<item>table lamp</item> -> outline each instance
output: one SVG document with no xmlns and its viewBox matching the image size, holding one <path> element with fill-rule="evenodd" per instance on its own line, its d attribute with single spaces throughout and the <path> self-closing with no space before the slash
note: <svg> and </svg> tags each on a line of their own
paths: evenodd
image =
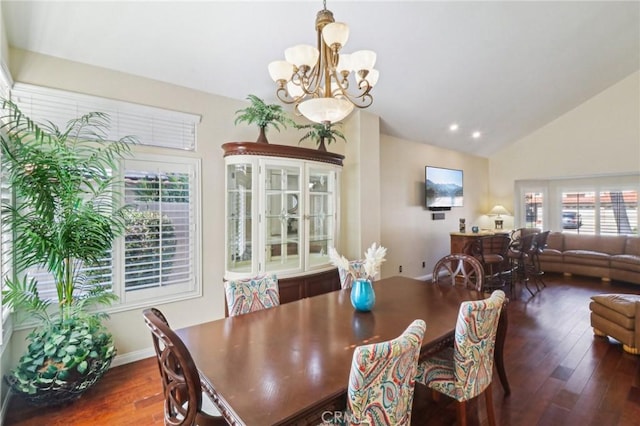
<svg viewBox="0 0 640 426">
<path fill-rule="evenodd" d="M 496 216 L 495 221 L 495 229 L 503 229 L 503 220 L 500 215 L 510 215 L 510 212 L 505 208 L 501 205 L 495 205 L 487 215 L 491 215 Z"/>
</svg>

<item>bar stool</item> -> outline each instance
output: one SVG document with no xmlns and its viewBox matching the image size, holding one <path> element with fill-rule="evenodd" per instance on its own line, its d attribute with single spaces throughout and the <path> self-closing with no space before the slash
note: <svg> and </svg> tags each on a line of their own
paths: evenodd
<svg viewBox="0 0 640 426">
<path fill-rule="evenodd" d="M 510 263 L 507 256 L 511 240 L 509 236 L 505 234 L 498 234 L 496 235 L 482 236 L 471 242 L 468 251 L 482 264 L 485 276 L 485 281 L 484 290 L 488 292 L 510 286 L 512 282 Z"/>
</svg>

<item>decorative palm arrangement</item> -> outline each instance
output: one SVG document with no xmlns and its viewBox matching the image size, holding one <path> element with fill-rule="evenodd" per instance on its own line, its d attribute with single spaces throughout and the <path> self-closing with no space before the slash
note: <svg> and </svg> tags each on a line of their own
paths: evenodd
<svg viewBox="0 0 640 426">
<path fill-rule="evenodd" d="M 308 129 L 307 133 L 298 141 L 302 142 L 308 139 L 315 141 L 318 146 L 318 150 L 322 151 L 326 151 L 325 140 L 327 145 L 337 141 L 338 137 L 346 142 L 346 138 L 342 132 L 333 126 L 339 126 L 343 123 L 337 123 L 325 122 L 323 123 L 314 123 L 303 125 L 296 125 L 296 129 L 301 130 Z"/>
<path fill-rule="evenodd" d="M 236 118 L 234 122 L 236 124 L 244 122 L 249 125 L 254 124 L 258 126 L 260 130 L 259 136 L 256 143 L 268 143 L 266 136 L 266 129 L 270 126 L 280 131 L 280 125 L 284 128 L 294 123 L 283 110 L 280 105 L 272 104 L 267 104 L 257 96 L 249 94 L 247 98 L 251 103 L 249 107 L 242 109 L 236 111 Z"/>
<path fill-rule="evenodd" d="M 111 172 L 135 140 L 130 136 L 114 142 L 107 142 L 108 116 L 101 113 L 90 113 L 69 122 L 63 130 L 52 124 L 36 123 L 22 113 L 10 100 L 2 103 L 1 147 L 3 172 L 14 194 L 15 202 L 2 204 L 2 218 L 14 236 L 10 251 L 13 264 L 12 274 L 6 278 L 2 302 L 22 317 L 37 321 L 37 328 L 28 335 L 28 348 L 16 367 L 6 376 L 13 390 L 35 405 L 57 405 L 75 399 L 96 382 L 108 368 L 116 352 L 112 337 L 101 322 L 108 316 L 92 309 L 98 305 L 108 305 L 117 299 L 110 286 L 95 280 L 96 272 L 87 272 L 89 265 L 99 269 L 112 246 L 113 240 L 123 232 L 126 222 L 125 208 L 114 199 L 113 187 L 116 183 Z M 27 277 L 26 271 L 33 268 L 46 269 L 53 278 L 58 301 L 40 297 L 37 279 Z"/>
</svg>

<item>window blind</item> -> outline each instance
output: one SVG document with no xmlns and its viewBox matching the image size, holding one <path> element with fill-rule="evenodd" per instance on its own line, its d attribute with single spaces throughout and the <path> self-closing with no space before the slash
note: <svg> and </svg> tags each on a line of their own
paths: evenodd
<svg viewBox="0 0 640 426">
<path fill-rule="evenodd" d="M 619 190 L 615 191 L 604 191 L 600 192 L 600 234 L 618 235 L 623 234 L 632 235 L 638 228 L 638 219 L 637 215 L 638 209 L 638 191 L 632 190 Z"/>
<path fill-rule="evenodd" d="M 11 92 L 11 98 L 27 116 L 36 121 L 43 122 L 50 121 L 62 129 L 68 121 L 90 112 L 103 112 L 109 115 L 111 121 L 110 132 L 108 139 L 117 140 L 125 136 L 133 135 L 137 137 L 140 144 L 145 145 L 186 150 L 195 150 L 197 125 L 200 121 L 199 115 L 175 111 L 93 96 L 20 83 L 16 83 Z"/>
<path fill-rule="evenodd" d="M 129 162 L 125 172 L 125 203 L 130 206 L 125 237 L 124 261 L 125 265 L 125 292 L 155 287 L 165 287 L 193 280 L 194 238 L 195 233 L 194 210 L 194 174 L 186 165 L 182 169 L 174 164 L 168 165 L 157 164 L 153 169 L 138 162 Z"/>
</svg>

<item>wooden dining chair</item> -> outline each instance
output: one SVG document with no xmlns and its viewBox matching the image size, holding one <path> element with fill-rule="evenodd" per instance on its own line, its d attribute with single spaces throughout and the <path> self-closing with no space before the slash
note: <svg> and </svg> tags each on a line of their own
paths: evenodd
<svg viewBox="0 0 640 426">
<path fill-rule="evenodd" d="M 202 386 L 198 370 L 188 350 L 182 341 L 169 326 L 165 316 L 158 310 L 153 308 L 143 310 L 145 322 L 151 332 L 162 381 L 164 398 L 164 425 L 179 426 L 215 426 L 227 424 L 214 401 L 214 397 L 207 392 Z"/>
<path fill-rule="evenodd" d="M 470 255 L 462 253 L 454 253 L 445 256 L 436 262 L 432 275 L 432 281 L 437 284 L 443 284 L 460 285 L 478 291 L 483 291 L 484 287 L 484 271 L 481 263 L 474 257 Z"/>
<path fill-rule="evenodd" d="M 457 401 L 457 426 L 466 426 L 466 402 L 484 393 L 486 401 L 489 425 L 495 425 L 495 417 L 492 398 L 491 384 L 493 372 L 495 343 L 500 313 L 506 297 L 502 290 L 495 290 L 488 299 L 476 301 L 463 302 L 460 307 L 455 332 L 455 338 L 453 347 L 442 351 L 420 363 L 418 369 L 416 381 L 425 385 L 434 391 L 447 395 Z"/>
<path fill-rule="evenodd" d="M 247 279 L 224 281 L 225 294 L 229 317 L 274 307 L 280 305 L 278 281 L 276 274 L 270 274 Z"/>
<path fill-rule="evenodd" d="M 350 425 L 392 425 L 397 426 L 410 425 L 418 358 L 426 326 L 424 320 L 414 320 L 401 335 L 393 340 L 356 347 L 353 354 L 347 394 L 347 407 L 345 412 L 340 414 L 340 421 Z"/>
</svg>

